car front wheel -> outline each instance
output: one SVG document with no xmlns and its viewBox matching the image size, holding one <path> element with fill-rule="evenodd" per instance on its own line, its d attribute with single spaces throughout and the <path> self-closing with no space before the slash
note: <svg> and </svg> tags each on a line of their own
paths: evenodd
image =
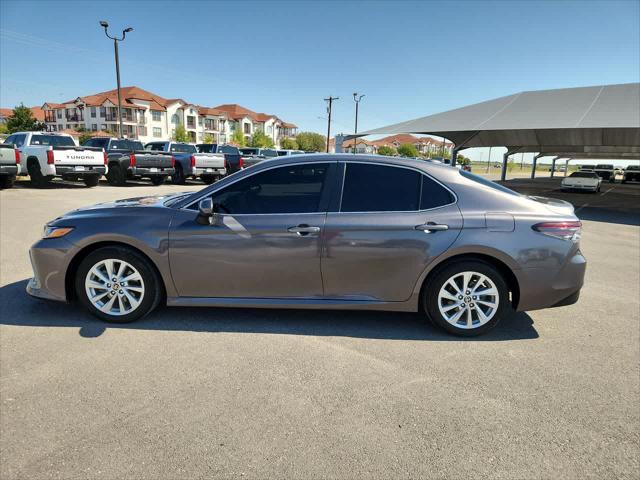
<svg viewBox="0 0 640 480">
<path fill-rule="evenodd" d="M 161 282 L 156 272 L 148 260 L 135 251 L 124 247 L 105 247 L 92 252 L 82 260 L 78 268 L 75 279 L 75 286 L 77 297 L 86 308 L 95 316 L 105 321 L 117 323 L 127 323 L 140 319 L 152 311 L 158 304 L 161 298 Z"/>
<path fill-rule="evenodd" d="M 426 286 L 423 295 L 423 306 L 433 323 L 458 336 L 474 336 L 482 334 L 495 327 L 510 309 L 509 290 L 503 277 L 493 266 L 485 262 L 472 260 L 455 262 L 439 270 Z"/>
</svg>

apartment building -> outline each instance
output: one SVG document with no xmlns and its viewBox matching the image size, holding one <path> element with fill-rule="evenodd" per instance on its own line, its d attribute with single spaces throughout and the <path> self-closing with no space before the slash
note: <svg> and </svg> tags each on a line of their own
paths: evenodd
<svg viewBox="0 0 640 480">
<path fill-rule="evenodd" d="M 398 134 L 375 140 L 366 140 L 362 138 L 357 139 L 357 143 L 353 140 L 348 140 L 343 143 L 343 151 L 347 153 L 353 153 L 355 143 L 356 152 L 364 154 L 377 153 L 379 147 L 384 146 L 388 146 L 396 149 L 403 144 L 411 144 L 415 146 L 419 154 L 430 157 L 438 157 L 442 155 L 443 147 L 443 141 L 426 136 L 421 138 L 410 134 Z M 452 142 L 444 141 L 444 151 L 450 155 L 454 146 Z"/>
<path fill-rule="evenodd" d="M 190 103 L 180 98 L 168 99 L 134 86 L 121 88 L 123 128 L 123 135 L 128 138 L 138 139 L 144 142 L 160 139 L 172 138 L 178 125 L 182 125 L 193 142 L 203 142 L 206 136 L 210 135 L 216 143 L 227 143 L 236 129 L 241 129 L 248 138 L 257 130 L 263 131 L 271 137 L 277 146 L 282 138 L 296 135 L 297 127 L 293 124 L 284 122 L 274 115 L 254 112 L 236 104 L 221 105 L 217 107 L 206 107 Z M 93 131 L 118 132 L 118 103 L 117 90 L 111 90 L 106 92 L 80 97 L 61 103 L 45 103 L 42 107 L 45 123 L 48 131 L 76 130 L 82 128 Z"/>
</svg>

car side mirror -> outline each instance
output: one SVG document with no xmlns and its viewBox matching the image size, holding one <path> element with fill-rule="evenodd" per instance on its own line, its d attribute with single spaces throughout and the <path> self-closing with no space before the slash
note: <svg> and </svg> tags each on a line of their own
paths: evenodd
<svg viewBox="0 0 640 480">
<path fill-rule="evenodd" d="M 219 215 L 216 208 L 215 208 L 212 200 L 209 196 L 208 198 L 202 199 L 199 203 L 199 214 L 197 218 L 198 223 L 206 225 L 217 225 L 219 221 Z"/>
</svg>

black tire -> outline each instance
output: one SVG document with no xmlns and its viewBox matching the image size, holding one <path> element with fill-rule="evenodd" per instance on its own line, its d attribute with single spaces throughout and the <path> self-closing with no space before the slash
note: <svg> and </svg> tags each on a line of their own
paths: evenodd
<svg viewBox="0 0 640 480">
<path fill-rule="evenodd" d="M 109 184 L 113 186 L 126 186 L 126 175 L 124 171 L 119 164 L 113 164 L 109 165 L 108 171 L 106 177 Z"/>
<path fill-rule="evenodd" d="M 38 160 L 30 160 L 27 167 L 28 173 L 30 177 L 31 184 L 37 188 L 41 188 L 47 186 L 50 181 L 53 177 L 51 176 L 46 176 L 42 174 Z"/>
<path fill-rule="evenodd" d="M 467 337 L 476 336 L 483 334 L 495 327 L 511 310 L 511 306 L 509 298 L 509 290 L 503 277 L 497 269 L 490 264 L 480 260 L 464 260 L 451 262 L 438 269 L 425 286 L 423 290 L 421 299 L 424 309 L 432 323 L 455 335 Z M 438 305 L 439 292 L 446 282 L 455 275 L 466 271 L 480 273 L 490 279 L 497 289 L 499 297 L 498 306 L 494 314 L 487 323 L 474 328 L 468 329 L 457 327 L 447 321 L 440 312 Z"/>
<path fill-rule="evenodd" d="M 163 296 L 162 282 L 157 272 L 147 259 L 131 248 L 119 247 L 104 247 L 92 252 L 82 260 L 76 272 L 74 283 L 77 297 L 82 305 L 93 315 L 105 321 L 113 323 L 129 323 L 140 319 L 147 315 L 157 307 Z M 107 259 L 122 260 L 136 268 L 143 279 L 145 291 L 140 304 L 131 313 L 119 316 L 109 314 L 101 311 L 93 305 L 89 299 L 85 290 L 85 280 L 88 273 L 99 261 Z"/>
<path fill-rule="evenodd" d="M 0 175 L 0 189 L 5 189 L 13 187 L 16 177 L 15 175 Z"/>
<path fill-rule="evenodd" d="M 158 186 L 164 184 L 165 180 L 165 177 L 163 176 L 154 176 L 152 177 L 151 178 L 151 183 L 156 186 Z"/>
<path fill-rule="evenodd" d="M 172 183 L 176 184 L 181 185 L 185 184 L 186 180 L 184 173 L 181 166 L 180 165 L 176 165 L 174 174 L 172 176 Z"/>
<path fill-rule="evenodd" d="M 94 187 L 98 185 L 99 183 L 100 175 L 90 175 L 83 177 L 83 183 L 88 187 Z"/>
<path fill-rule="evenodd" d="M 216 176 L 210 175 L 204 175 L 200 177 L 204 183 L 208 185 L 214 183 L 216 180 Z"/>
</svg>

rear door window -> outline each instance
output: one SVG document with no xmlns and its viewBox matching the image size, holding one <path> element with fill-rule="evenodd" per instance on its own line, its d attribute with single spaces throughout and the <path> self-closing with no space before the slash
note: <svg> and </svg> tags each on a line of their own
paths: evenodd
<svg viewBox="0 0 640 480">
<path fill-rule="evenodd" d="M 416 211 L 420 209 L 420 193 L 423 175 L 414 170 L 400 167 L 360 163 L 347 163 L 346 167 L 340 212 L 375 212 L 398 211 Z"/>
<path fill-rule="evenodd" d="M 30 145 L 58 146 L 75 146 L 74 140 L 70 137 L 65 136 L 47 135 L 33 135 L 31 138 Z M 23 140 L 24 143 L 24 137 Z"/>
</svg>

